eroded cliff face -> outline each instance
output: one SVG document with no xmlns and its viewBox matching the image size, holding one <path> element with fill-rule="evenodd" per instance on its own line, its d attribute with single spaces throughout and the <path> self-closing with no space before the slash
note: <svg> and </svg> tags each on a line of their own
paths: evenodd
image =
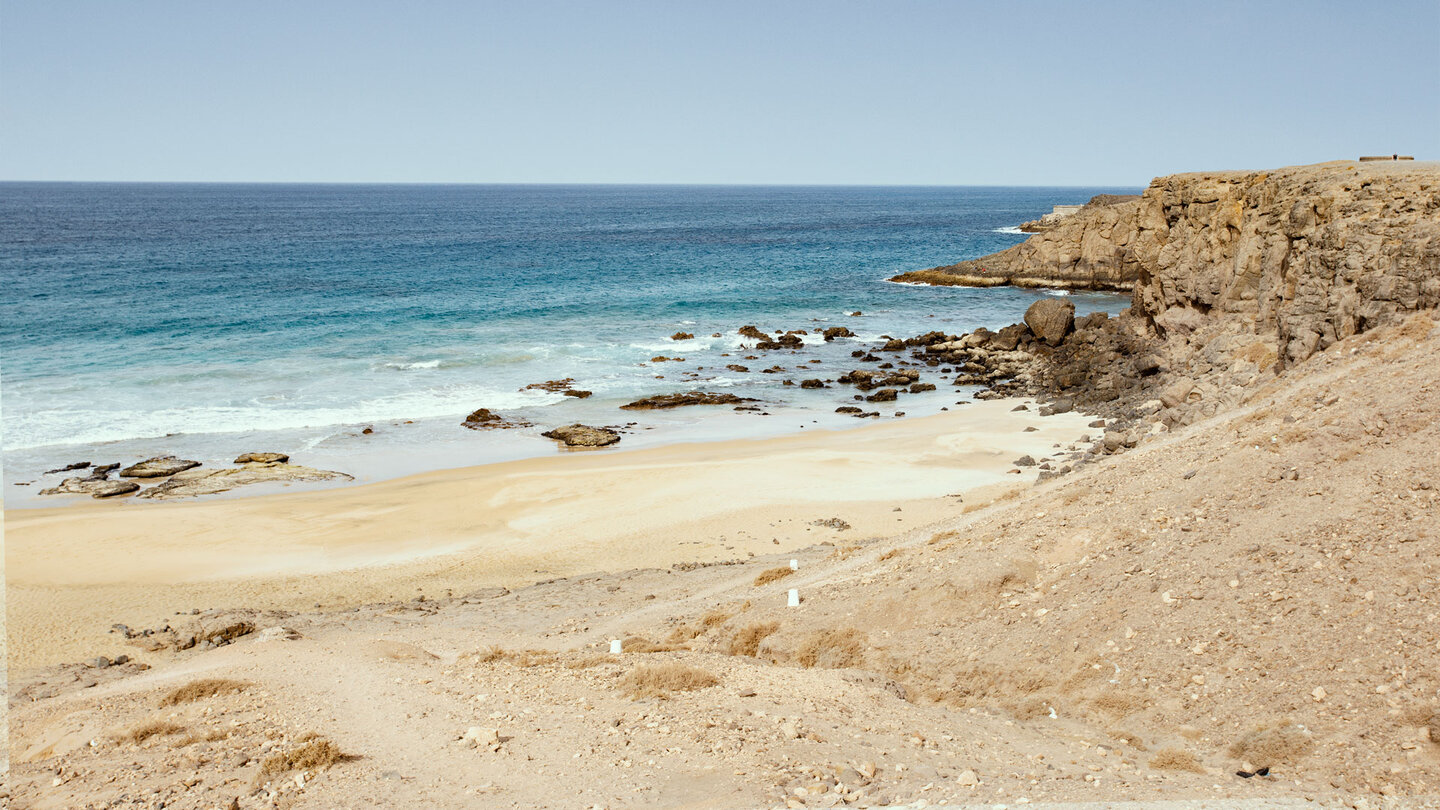
<svg viewBox="0 0 1440 810">
<path fill-rule="evenodd" d="M 1348 336 L 1394 320 L 1397 315 L 1440 306 L 1440 168 L 1432 164 L 1391 165 L 1339 162 L 1264 172 L 1236 172 L 1175 175 L 1155 181 L 1143 196 L 1140 232 L 1130 251 L 1137 274 L 1132 307 L 1155 324 L 1161 334 L 1192 329 L 1206 313 L 1235 315 L 1258 335 L 1274 335 L 1281 365 L 1296 363 Z"/>
<path fill-rule="evenodd" d="M 1424 163 L 1364 163 L 1346 161 L 1261 172 L 1223 172 L 1174 175 L 1154 180 L 1139 200 L 1084 208 L 1061 225 L 1006 251 L 955 265 L 898 276 L 893 280 L 936 284 L 1036 286 L 1106 290 L 1133 289 L 1133 314 L 1147 320 L 1162 337 L 1199 331 L 1211 315 L 1227 315 L 1244 330 L 1274 341 L 1280 366 L 1293 364 L 1345 337 L 1395 319 L 1399 315 L 1440 306 L 1440 165 Z"/>
</svg>

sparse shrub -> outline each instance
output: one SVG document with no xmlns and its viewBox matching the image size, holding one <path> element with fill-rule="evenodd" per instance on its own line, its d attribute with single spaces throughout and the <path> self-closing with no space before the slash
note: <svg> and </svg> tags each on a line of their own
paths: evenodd
<svg viewBox="0 0 1440 810">
<path fill-rule="evenodd" d="M 1178 770 L 1204 774 L 1204 768 L 1199 759 L 1192 753 L 1184 749 L 1169 747 L 1160 750 L 1152 757 L 1149 764 L 1152 769 L 1161 770 Z"/>
<path fill-rule="evenodd" d="M 666 700 L 672 692 L 697 690 L 718 684 L 720 680 L 705 670 L 677 662 L 668 662 L 659 664 L 639 666 L 626 675 L 620 683 L 620 688 L 633 699 L 648 697 Z"/>
<path fill-rule="evenodd" d="M 858 666 L 863 663 L 865 646 L 867 639 L 866 634 L 854 628 L 843 628 L 819 631 L 805 638 L 795 652 L 796 661 L 806 668 L 844 668 Z"/>
<path fill-rule="evenodd" d="M 760 573 L 755 579 L 753 584 L 757 587 L 765 585 L 785 578 L 796 572 L 787 566 L 786 566 L 768 569 Z"/>
<path fill-rule="evenodd" d="M 878 561 L 886 561 L 899 556 L 904 552 L 899 548 L 892 548 L 878 557 Z"/>
<path fill-rule="evenodd" d="M 238 693 L 248 688 L 249 684 L 241 681 L 219 678 L 214 678 L 195 681 L 175 689 L 162 699 L 160 706 L 172 706 L 204 699 L 224 694 Z"/>
<path fill-rule="evenodd" d="M 758 653 L 760 644 L 764 639 L 778 631 L 780 623 L 772 621 L 753 623 L 737 630 L 730 640 L 728 646 L 729 655 L 756 657 Z"/>
</svg>

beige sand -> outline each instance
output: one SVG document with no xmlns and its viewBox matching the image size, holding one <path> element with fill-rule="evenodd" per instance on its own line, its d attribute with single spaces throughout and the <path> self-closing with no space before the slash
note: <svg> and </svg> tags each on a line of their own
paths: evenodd
<svg viewBox="0 0 1440 810">
<path fill-rule="evenodd" d="M 326 608 L 503 585 L 513 586 L 575 573 L 734 558 L 907 529 L 961 512 L 960 499 L 942 497 L 981 487 L 1033 480 L 1033 472 L 1011 476 L 1012 461 L 1025 453 L 1038 459 L 1087 432 L 1088 417 L 1073 413 L 1043 418 L 1008 401 L 977 403 L 932 417 L 892 421 L 847 431 L 821 431 L 774 439 L 684 445 L 624 452 L 592 452 L 434 473 L 337 490 L 182 503 L 110 502 L 11 512 L 7 529 L 13 670 L 130 651 L 109 629 L 116 622 L 151 628 L 178 611 L 233 606 L 296 609 Z M 838 516 L 854 527 L 843 533 L 811 523 Z"/>
</svg>

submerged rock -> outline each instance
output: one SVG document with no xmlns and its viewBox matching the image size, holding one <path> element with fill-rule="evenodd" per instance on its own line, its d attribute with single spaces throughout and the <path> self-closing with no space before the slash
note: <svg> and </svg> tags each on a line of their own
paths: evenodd
<svg viewBox="0 0 1440 810">
<path fill-rule="evenodd" d="M 479 408 L 467 416 L 462 423 L 463 427 L 474 430 L 498 429 L 522 427 L 529 427 L 530 423 L 516 419 L 508 419 L 486 408 Z M 588 396 L 588 392 L 584 395 Z"/>
<path fill-rule="evenodd" d="M 45 471 L 45 475 L 78 470 L 89 468 L 92 463 L 88 461 L 69 464 L 59 468 Z"/>
<path fill-rule="evenodd" d="M 621 439 L 620 434 L 612 430 L 578 424 L 566 425 L 540 434 L 546 437 L 560 441 L 571 447 L 601 447 L 618 443 Z"/>
<path fill-rule="evenodd" d="M 692 391 L 688 392 L 653 396 L 634 401 L 620 407 L 627 410 L 653 410 L 695 405 L 731 405 L 740 403 L 758 401 L 751 398 L 743 398 L 733 394 Z"/>
<path fill-rule="evenodd" d="M 139 478 L 153 478 L 170 476 L 180 472 L 201 466 L 201 462 L 190 460 L 180 459 L 174 456 L 163 456 L 148 459 L 121 470 L 120 475 L 124 477 Z"/>
</svg>

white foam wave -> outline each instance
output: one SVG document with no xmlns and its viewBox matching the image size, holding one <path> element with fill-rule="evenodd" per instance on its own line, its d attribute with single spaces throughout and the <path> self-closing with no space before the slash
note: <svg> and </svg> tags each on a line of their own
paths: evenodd
<svg viewBox="0 0 1440 810">
<path fill-rule="evenodd" d="M 1023 231 L 1017 226 L 1008 226 L 999 228 L 992 229 L 992 232 L 1005 234 L 1029 236 L 1032 235 Z"/>
<path fill-rule="evenodd" d="M 439 368 L 442 360 L 436 359 L 435 360 L 412 362 L 389 362 L 381 364 L 377 367 L 398 370 L 407 370 L 434 369 Z"/>
<path fill-rule="evenodd" d="M 151 409 L 124 409 L 80 412 L 73 409 L 51 409 L 18 413 L 7 417 L 5 449 L 19 450 L 58 445 L 97 444 L 135 439 L 159 438 L 179 434 L 185 435 L 299 429 L 460 416 L 478 407 L 502 410 L 549 405 L 566 399 L 560 394 L 541 391 L 502 391 L 480 386 L 457 386 L 405 392 L 372 398 L 349 405 L 323 405 L 267 404 L 254 399 L 241 405 Z"/>
</svg>

